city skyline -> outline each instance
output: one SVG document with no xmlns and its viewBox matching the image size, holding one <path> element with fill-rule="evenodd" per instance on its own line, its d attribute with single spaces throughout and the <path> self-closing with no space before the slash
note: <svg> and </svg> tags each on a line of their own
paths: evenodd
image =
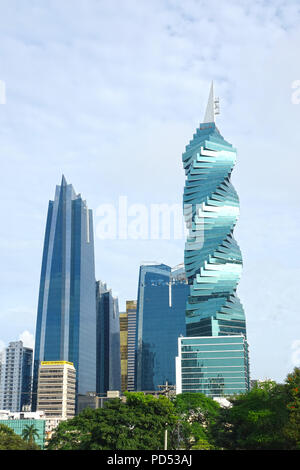
<svg viewBox="0 0 300 470">
<path fill-rule="evenodd" d="M 239 160 L 232 179 L 241 201 L 241 217 L 235 232 L 243 253 L 244 263 L 243 275 L 238 290 L 246 311 L 251 360 L 251 377 L 256 378 L 268 377 L 280 380 L 299 362 L 299 311 L 297 295 L 300 273 L 298 262 L 300 229 L 298 213 L 299 197 L 297 182 L 299 163 L 295 150 L 299 143 L 298 127 L 300 107 L 292 97 L 299 77 L 298 54 L 299 32 L 297 26 L 300 17 L 297 2 L 284 5 L 278 1 L 267 7 L 256 1 L 245 8 L 240 1 L 225 7 L 217 2 L 202 2 L 202 9 L 194 1 L 172 7 L 165 2 L 151 2 L 147 10 L 135 3 L 125 6 L 114 16 L 113 6 L 106 5 L 100 15 L 96 2 L 88 1 L 88 9 L 78 4 L 70 16 L 70 7 L 55 0 L 52 5 L 28 10 L 22 5 L 12 9 L 3 4 L 2 13 L 5 25 L 1 33 L 3 47 L 0 52 L 2 67 L 0 79 L 6 83 L 6 103 L 0 105 L 2 147 L 0 153 L 4 178 L 1 186 L 5 224 L 1 226 L 0 251 L 3 268 L 1 272 L 0 341 L 5 345 L 24 336 L 30 340 L 34 334 L 42 243 L 47 205 L 53 186 L 62 174 L 84 193 L 95 213 L 95 228 L 101 219 L 96 210 L 103 203 L 115 204 L 120 195 L 126 195 L 130 204 L 180 203 L 184 181 L 180 161 L 182 148 L 202 116 L 210 82 L 213 77 L 220 99 L 221 114 L 217 120 L 225 136 L 239 148 Z M 184 240 L 100 240 L 96 233 L 96 278 L 106 280 L 120 300 L 120 309 L 124 310 L 125 300 L 137 296 L 139 266 L 145 260 L 155 260 L 173 266 L 183 261 Z M 64 30 L 57 18 L 67 25 Z"/>
</svg>

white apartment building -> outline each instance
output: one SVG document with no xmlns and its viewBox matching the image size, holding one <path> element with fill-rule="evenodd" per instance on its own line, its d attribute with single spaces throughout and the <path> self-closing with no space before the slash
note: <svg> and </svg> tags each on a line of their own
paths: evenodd
<svg viewBox="0 0 300 470">
<path fill-rule="evenodd" d="M 42 361 L 39 368 L 37 400 L 37 410 L 44 411 L 47 420 L 58 421 L 72 418 L 75 414 L 76 377 L 76 372 L 73 363 L 65 361 Z"/>
</svg>

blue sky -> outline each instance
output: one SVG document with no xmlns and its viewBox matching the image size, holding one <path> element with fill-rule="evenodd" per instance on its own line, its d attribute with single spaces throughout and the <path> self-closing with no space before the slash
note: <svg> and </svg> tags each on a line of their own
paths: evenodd
<svg viewBox="0 0 300 470">
<path fill-rule="evenodd" d="M 170 1 L 165 0 L 139 1 L 54 0 L 50 1 L 1 0 L 0 39 L 0 79 L 6 83 L 6 105 L 0 105 L 1 211 L 0 242 L 0 341 L 2 345 L 21 336 L 29 344 L 34 333 L 41 261 L 47 206 L 63 173 L 94 211 L 94 222 L 97 227 L 96 208 L 105 203 L 116 204 L 120 195 L 127 195 L 129 203 L 181 203 L 184 183 L 181 155 L 204 114 L 210 81 L 214 79 L 216 94 L 220 97 L 221 111 L 217 123 L 222 135 L 238 149 L 238 162 L 232 178 L 240 197 L 241 215 L 234 233 L 243 253 L 244 269 L 238 292 L 246 311 L 252 377 L 282 380 L 299 359 L 300 329 L 298 293 L 300 284 L 299 245 L 300 234 L 299 213 L 300 106 L 292 103 L 292 83 L 300 78 L 299 52 L 300 42 L 300 10 L 298 1 Z M 158 260 L 174 266 L 183 261 L 184 240 L 102 240 L 95 238 L 97 278 L 105 280 L 119 298 L 122 309 L 126 299 L 136 298 L 139 263 L 146 260 Z"/>
</svg>

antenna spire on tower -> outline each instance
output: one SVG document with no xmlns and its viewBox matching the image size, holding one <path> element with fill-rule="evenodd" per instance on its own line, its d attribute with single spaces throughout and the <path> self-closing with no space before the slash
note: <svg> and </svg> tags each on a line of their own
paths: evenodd
<svg viewBox="0 0 300 470">
<path fill-rule="evenodd" d="M 219 98 L 215 98 L 214 93 L 214 85 L 212 80 L 211 84 L 209 96 L 205 114 L 204 118 L 203 123 L 208 123 L 215 122 L 215 115 L 219 114 L 220 112 L 219 102 Z"/>
</svg>

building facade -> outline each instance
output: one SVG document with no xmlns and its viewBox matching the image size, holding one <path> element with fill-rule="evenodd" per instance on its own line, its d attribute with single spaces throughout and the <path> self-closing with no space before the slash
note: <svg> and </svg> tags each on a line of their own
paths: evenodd
<svg viewBox="0 0 300 470">
<path fill-rule="evenodd" d="M 74 417 L 75 413 L 76 383 L 76 372 L 73 364 L 66 361 L 42 361 L 39 368 L 37 400 L 37 410 L 45 413 L 46 418 L 55 420 L 65 420 Z"/>
<path fill-rule="evenodd" d="M 176 361 L 176 393 L 202 393 L 213 398 L 227 396 L 235 394 L 246 393 L 249 389 L 249 375 L 248 352 L 248 345 L 244 335 L 225 336 L 191 337 L 182 337 L 178 339 L 178 347 L 179 355 Z"/>
<path fill-rule="evenodd" d="M 36 396 L 39 365 L 41 361 L 67 361 L 73 363 L 77 374 L 76 392 L 84 394 L 96 388 L 96 336 L 95 332 L 96 318 L 95 283 L 94 248 L 92 212 L 80 195 L 75 193 L 72 185 L 67 183 L 63 176 L 61 185 L 56 187 L 55 200 L 49 202 L 44 244 L 37 317 L 34 368 L 34 399 Z"/>
<path fill-rule="evenodd" d="M 177 340 L 180 335 L 185 335 L 185 310 L 189 289 L 182 264 L 173 269 L 166 264 L 145 264 L 140 267 L 137 308 L 136 345 L 136 390 L 145 391 L 154 391 L 167 382 L 175 385 L 175 358 L 177 354 Z"/>
<path fill-rule="evenodd" d="M 25 407 L 31 407 L 32 381 L 33 350 L 23 346 L 23 341 L 17 341 L 15 342 L 10 342 L 8 347 L 5 350 L 3 364 L 2 362 L 0 405 L 0 409 L 5 410 L 9 410 L 13 412 L 19 412 Z"/>
<path fill-rule="evenodd" d="M 130 300 L 126 302 L 126 310 L 128 322 L 127 355 L 128 360 L 127 363 L 127 391 L 135 391 L 135 352 L 136 330 L 136 322 L 137 304 L 137 300 Z"/>
<path fill-rule="evenodd" d="M 96 326 L 97 348 L 96 356 L 97 358 L 97 371 L 96 390 L 97 394 L 105 395 L 109 391 L 121 391 L 121 367 L 120 344 L 120 323 L 119 316 L 118 299 L 112 295 L 112 291 L 108 289 L 105 283 L 98 281 L 96 285 L 97 322 Z"/>
<path fill-rule="evenodd" d="M 128 316 L 127 312 L 123 312 L 125 313 L 120 313 L 119 317 L 120 323 L 120 347 L 121 369 L 121 391 L 123 392 L 128 389 L 128 371 L 127 373 L 128 367 Z"/>
<path fill-rule="evenodd" d="M 136 318 L 137 302 L 130 300 L 126 302 L 126 312 L 120 314 L 120 339 L 121 361 L 121 391 L 135 391 L 135 347 L 136 325 Z"/>
<path fill-rule="evenodd" d="M 120 341 L 121 363 L 121 392 L 125 392 L 128 387 L 128 378 L 127 374 L 128 362 L 128 316 L 127 312 L 121 312 L 120 315 Z"/>
<path fill-rule="evenodd" d="M 188 234 L 185 246 L 184 264 L 189 286 L 189 294 L 186 309 L 186 336 L 198 341 L 199 337 L 210 337 L 218 350 L 218 344 L 223 344 L 219 337 L 237 335 L 243 337 L 246 343 L 246 323 L 244 310 L 236 292 L 242 269 L 242 259 L 241 252 L 233 236 L 233 232 L 239 213 L 239 198 L 231 182 L 231 175 L 236 159 L 236 149 L 222 137 L 215 123 L 216 107 L 218 103 L 215 97 L 212 83 L 204 120 L 196 131 L 182 156 L 186 177 L 183 200 L 184 214 Z M 248 375 L 245 382 L 249 388 L 249 361 L 245 359 Z M 198 361 L 190 361 L 199 370 Z M 231 388 L 223 386 L 224 394 Z M 244 346 L 244 352 L 248 355 L 248 347 Z M 217 373 L 222 375 L 220 366 Z M 228 355 L 224 349 L 224 359 Z"/>
</svg>

